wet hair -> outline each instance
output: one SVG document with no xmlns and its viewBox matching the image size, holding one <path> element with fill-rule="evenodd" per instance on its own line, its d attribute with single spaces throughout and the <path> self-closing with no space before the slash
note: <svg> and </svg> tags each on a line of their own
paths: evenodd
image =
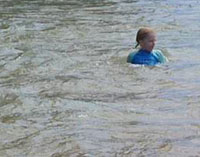
<svg viewBox="0 0 200 157">
<path fill-rule="evenodd" d="M 142 28 L 140 28 L 137 33 L 136 40 L 137 43 L 135 47 L 136 49 L 139 45 L 139 42 L 144 39 L 151 33 L 155 33 L 155 31 L 153 29 L 146 27 Z"/>
</svg>

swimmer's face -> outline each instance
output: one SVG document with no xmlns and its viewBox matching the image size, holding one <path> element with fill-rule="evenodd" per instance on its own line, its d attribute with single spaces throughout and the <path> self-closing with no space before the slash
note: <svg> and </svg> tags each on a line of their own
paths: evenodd
<svg viewBox="0 0 200 157">
<path fill-rule="evenodd" d="M 146 50 L 150 52 L 152 51 L 155 45 L 156 41 L 156 34 L 154 33 L 149 33 L 144 39 L 140 41 L 140 44 L 141 48 Z"/>
</svg>

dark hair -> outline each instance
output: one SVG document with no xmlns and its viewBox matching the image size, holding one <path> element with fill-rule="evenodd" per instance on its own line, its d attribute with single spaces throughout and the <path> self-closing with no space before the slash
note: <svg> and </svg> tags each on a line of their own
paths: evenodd
<svg viewBox="0 0 200 157">
<path fill-rule="evenodd" d="M 141 40 L 145 39 L 150 33 L 155 33 L 155 31 L 153 29 L 146 27 L 142 28 L 140 28 L 137 33 L 136 40 L 137 44 L 136 44 L 135 48 L 137 48 Z"/>
</svg>

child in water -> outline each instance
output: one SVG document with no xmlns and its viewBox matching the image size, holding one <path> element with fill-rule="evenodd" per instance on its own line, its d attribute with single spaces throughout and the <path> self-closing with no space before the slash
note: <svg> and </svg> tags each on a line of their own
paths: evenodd
<svg viewBox="0 0 200 157">
<path fill-rule="evenodd" d="M 128 63 L 137 64 L 141 64 L 146 65 L 153 66 L 160 63 L 160 64 L 163 63 L 167 62 L 168 60 L 162 53 L 160 50 L 153 50 L 154 46 L 155 46 L 156 38 L 156 33 L 150 28 L 141 28 L 137 33 L 136 40 L 137 44 L 135 47 L 136 49 L 139 45 L 140 47 L 140 49 L 138 51 L 130 53 L 128 56 L 127 61 Z"/>
</svg>

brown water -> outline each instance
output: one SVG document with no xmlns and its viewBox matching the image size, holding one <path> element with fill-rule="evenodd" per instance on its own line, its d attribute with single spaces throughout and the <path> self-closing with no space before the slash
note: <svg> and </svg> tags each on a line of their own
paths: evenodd
<svg viewBox="0 0 200 157">
<path fill-rule="evenodd" d="M 185 1 L 137 0 L 56 0 L 10 0 L 4 1 L 0 0 L 0 157 L 7 157 L 97 157 L 114 157 L 170 156 L 200 156 L 200 70 L 200 55 L 199 51 L 200 39 L 200 2 L 196 0 Z M 158 36 L 157 48 L 163 50 L 170 62 L 164 65 L 155 67 L 134 67 L 126 63 L 126 57 L 133 50 L 136 31 L 142 26 L 149 26 L 156 29 Z"/>
</svg>

